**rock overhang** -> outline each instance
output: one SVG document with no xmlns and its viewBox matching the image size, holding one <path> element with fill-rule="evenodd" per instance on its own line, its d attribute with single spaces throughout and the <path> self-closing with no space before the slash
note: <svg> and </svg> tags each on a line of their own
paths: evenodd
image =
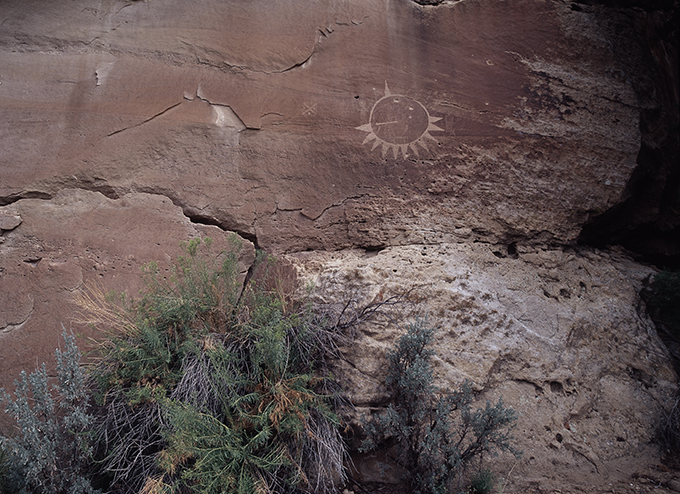
<svg viewBox="0 0 680 494">
<path fill-rule="evenodd" d="M 218 5 L 205 0 L 178 19 L 176 3 L 115 2 L 110 7 L 93 6 L 78 11 L 67 8 L 48 16 L 51 7 L 8 2 L 2 6 L 6 20 L 0 30 L 3 65 L 0 95 L 7 117 L 2 124 L 10 146 L 3 151 L 0 176 L 5 203 L 31 191 L 52 195 L 66 185 L 92 189 L 94 179 L 119 195 L 129 192 L 172 192 L 174 202 L 224 226 L 257 238 L 260 246 L 278 252 L 323 248 L 369 247 L 454 240 L 457 229 L 468 227 L 479 240 L 574 243 L 585 220 L 619 202 L 633 169 L 640 139 L 635 98 L 602 34 L 589 16 L 553 2 L 448 2 L 435 7 L 407 2 L 322 2 L 312 8 L 288 0 L 265 6 L 256 2 Z"/>
</svg>

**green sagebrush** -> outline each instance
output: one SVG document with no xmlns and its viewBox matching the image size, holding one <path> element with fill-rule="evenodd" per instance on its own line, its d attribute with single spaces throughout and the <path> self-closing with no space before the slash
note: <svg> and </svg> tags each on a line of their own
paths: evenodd
<svg viewBox="0 0 680 494">
<path fill-rule="evenodd" d="M 90 429 L 93 417 L 87 413 L 88 392 L 84 373 L 80 365 L 80 355 L 73 336 L 64 331 L 65 351 L 56 350 L 57 372 L 57 385 L 50 385 L 45 364 L 29 375 L 24 371 L 16 382 L 15 399 L 0 389 L 1 399 L 7 403 L 5 411 L 16 420 L 18 431 L 15 437 L 0 437 L 0 444 L 6 455 L 5 476 L 2 492 L 46 494 L 85 494 L 97 492 L 92 488 L 86 475 L 91 465 Z"/>
<path fill-rule="evenodd" d="M 487 494 L 491 492 L 494 486 L 495 480 L 493 473 L 488 469 L 482 469 L 472 476 L 470 480 L 468 489 L 466 494 Z"/>
<path fill-rule="evenodd" d="M 119 490 L 153 492 L 240 493 L 263 492 L 325 492 L 333 490 L 343 477 L 344 446 L 335 413 L 335 385 L 327 376 L 324 361 L 336 349 L 336 335 L 305 305 L 293 304 L 283 296 L 266 273 L 275 260 L 261 255 L 259 261 L 261 276 L 243 288 L 239 280 L 238 259 L 239 243 L 234 240 L 231 251 L 213 255 L 209 241 L 194 240 L 185 245 L 186 254 L 178 260 L 169 279 L 165 279 L 154 265 L 145 268 L 146 291 L 138 302 L 118 297 L 122 320 L 96 373 L 101 407 L 97 428 L 100 441 L 97 451 L 103 475 L 108 475 L 110 484 Z"/>
<path fill-rule="evenodd" d="M 460 390 L 450 393 L 443 393 L 434 387 L 431 360 L 435 352 L 429 347 L 435 331 L 420 320 L 409 326 L 407 333 L 399 339 L 396 348 L 388 353 L 389 366 L 386 383 L 393 395 L 393 403 L 382 413 L 365 423 L 364 428 L 367 437 L 360 449 L 367 451 L 392 445 L 390 452 L 395 451 L 394 460 L 404 473 L 405 481 L 409 482 L 414 493 L 448 493 L 473 459 L 480 459 L 485 454 L 506 450 L 520 456 L 510 443 L 513 438 L 510 433 L 515 424 L 517 415 L 515 411 L 504 406 L 501 399 L 494 405 L 488 402 L 484 408 L 475 410 L 471 408 L 473 397 L 470 385 L 467 381 Z"/>
</svg>

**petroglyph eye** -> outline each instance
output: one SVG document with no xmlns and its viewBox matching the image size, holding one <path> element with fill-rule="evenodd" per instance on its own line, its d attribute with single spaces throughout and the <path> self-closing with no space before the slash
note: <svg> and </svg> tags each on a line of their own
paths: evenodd
<svg viewBox="0 0 680 494">
<path fill-rule="evenodd" d="M 372 151 L 382 144 L 383 158 L 387 155 L 388 150 L 392 150 L 393 157 L 397 158 L 399 150 L 405 158 L 409 148 L 418 156 L 418 146 L 427 150 L 426 139 L 436 141 L 429 132 L 444 130 L 433 124 L 441 119 L 440 117 L 431 117 L 426 109 L 421 103 L 410 97 L 402 95 L 392 95 L 386 83 L 385 88 L 385 95 L 375 103 L 371 111 L 368 123 L 355 128 L 369 133 L 362 143 L 365 144 L 374 140 Z"/>
</svg>

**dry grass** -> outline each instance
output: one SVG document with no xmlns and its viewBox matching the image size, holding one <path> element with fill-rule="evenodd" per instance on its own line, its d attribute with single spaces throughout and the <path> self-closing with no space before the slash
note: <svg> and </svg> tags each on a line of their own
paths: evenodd
<svg viewBox="0 0 680 494">
<path fill-rule="evenodd" d="M 74 302 L 78 308 L 73 319 L 75 323 L 95 327 L 108 333 L 119 335 L 126 335 L 135 330 L 135 320 L 125 305 L 126 301 L 123 295 L 105 291 L 101 285 L 91 284 L 85 286 L 74 294 Z"/>
<path fill-rule="evenodd" d="M 342 396 L 338 383 L 326 377 L 309 378 L 309 375 L 330 376 L 335 361 L 341 357 L 341 347 L 348 347 L 357 335 L 357 325 L 369 319 L 389 324 L 397 308 L 415 303 L 410 292 L 392 297 L 382 297 L 362 308 L 352 300 L 342 307 L 311 308 L 290 299 L 291 289 L 277 276 L 268 288 L 254 284 L 240 292 L 238 301 L 231 296 L 233 287 L 228 280 L 217 284 L 189 271 L 183 275 L 181 287 L 176 289 L 160 282 L 155 293 L 152 276 L 151 295 L 138 302 L 107 292 L 100 286 L 88 286 L 76 294 L 75 301 L 78 307 L 76 322 L 96 327 L 106 335 L 102 358 L 97 365 L 105 376 L 110 369 L 130 369 L 129 362 L 137 362 L 141 357 L 118 361 L 114 346 L 121 343 L 134 350 L 140 339 L 139 319 L 163 316 L 163 311 L 184 317 L 179 324 L 169 317 L 172 327 L 152 327 L 165 340 L 176 341 L 180 332 L 193 346 L 173 355 L 171 378 L 157 385 L 163 398 L 154 396 L 147 401 L 131 401 L 127 392 L 147 383 L 147 375 L 124 382 L 116 375 L 97 416 L 95 433 L 99 440 L 96 456 L 100 459 L 101 471 L 112 478 L 112 491 L 154 494 L 178 487 L 177 478 L 185 467 L 193 467 L 190 456 L 177 454 L 170 458 L 162 457 L 169 449 L 167 437 L 173 430 L 161 404 L 168 401 L 190 405 L 201 413 L 225 421 L 245 395 L 259 394 L 261 400 L 253 405 L 252 413 L 265 414 L 271 426 L 278 430 L 285 420 L 298 420 L 301 432 L 290 433 L 283 439 L 286 455 L 299 482 L 296 491 L 332 494 L 345 482 L 346 446 L 331 411 L 350 405 Z M 285 327 L 283 368 L 276 359 L 266 364 L 254 364 L 251 356 L 261 349 L 260 331 L 278 331 Z M 290 492 L 290 464 L 274 472 L 255 472 L 260 478 L 256 485 L 267 487 L 263 492 Z M 279 325 L 277 314 L 260 329 L 253 320 L 262 315 L 257 312 L 260 303 L 268 304 L 265 309 L 279 310 L 281 318 L 295 322 Z M 192 301 L 183 312 L 174 312 L 177 304 L 183 304 Z M 191 305 L 196 298 L 207 297 L 208 303 Z M 193 307 L 200 307 L 200 313 L 190 317 Z M 180 351 L 180 345 L 175 342 L 172 352 Z"/>
</svg>

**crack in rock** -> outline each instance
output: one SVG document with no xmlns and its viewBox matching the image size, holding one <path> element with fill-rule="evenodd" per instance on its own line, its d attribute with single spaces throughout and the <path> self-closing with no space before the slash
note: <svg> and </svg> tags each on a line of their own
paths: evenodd
<svg viewBox="0 0 680 494">
<path fill-rule="evenodd" d="M 363 198 L 367 194 L 362 194 L 355 196 L 350 196 L 345 198 L 340 202 L 331 204 L 322 209 L 321 212 L 316 215 L 310 214 L 307 208 L 294 209 L 293 211 L 299 210 L 302 215 L 303 216 L 308 219 L 314 221 L 320 218 L 329 210 L 338 207 L 342 207 L 347 201 L 352 200 L 357 200 Z M 305 211 L 306 209 L 308 212 L 307 214 Z"/>
<path fill-rule="evenodd" d="M 219 228 L 223 231 L 233 232 L 237 234 L 241 237 L 253 243 L 256 249 L 260 247 L 259 246 L 256 234 L 248 232 L 233 225 L 226 225 L 224 221 L 220 220 L 214 216 L 191 212 L 194 208 L 190 206 L 180 206 L 185 217 L 187 217 L 193 224 L 197 224 L 215 226 Z"/>
<path fill-rule="evenodd" d="M 179 106 L 183 102 L 181 101 L 172 105 L 158 113 L 146 119 L 141 122 L 134 125 L 117 130 L 107 134 L 107 137 L 110 137 L 114 135 L 118 134 L 127 130 L 133 129 L 145 124 L 161 116 L 175 108 Z"/>
<path fill-rule="evenodd" d="M 316 50 L 316 46 L 319 42 L 320 41 L 316 40 L 311 52 L 307 58 L 302 61 L 291 66 L 285 69 L 278 71 L 267 72 L 270 74 L 273 73 L 283 73 L 288 72 L 297 68 L 303 68 L 310 60 L 314 54 Z"/>
<path fill-rule="evenodd" d="M 153 187 L 139 186 L 120 188 L 115 189 L 107 184 L 96 183 L 96 180 L 73 176 L 60 182 L 61 187 L 53 194 L 42 192 L 19 192 L 10 196 L 0 198 L 0 207 L 9 205 L 23 199 L 32 199 L 51 200 L 62 190 L 75 189 L 99 193 L 111 200 L 116 200 L 129 193 L 138 193 L 162 196 L 170 200 L 173 205 L 179 207 L 183 214 L 191 223 L 198 224 L 216 226 L 224 231 L 233 232 L 250 241 L 258 248 L 257 234 L 238 227 L 235 220 L 229 221 L 217 218 L 215 216 L 202 213 L 200 209 L 196 208 L 176 195 L 175 191 L 168 189 L 161 189 Z M 16 222 L 15 215 L 19 218 L 15 228 L 23 221 L 18 214 L 14 215 L 11 211 L 7 213 L 0 210 L 0 231 L 8 231 L 14 228 L 8 228 Z M 4 218 L 9 218 L 6 223 Z"/>
<path fill-rule="evenodd" d="M 20 200 L 25 199 L 32 199 L 51 200 L 53 197 L 53 195 L 46 192 L 40 191 L 21 191 L 0 198 L 0 207 L 10 205 Z"/>
<path fill-rule="evenodd" d="M 224 128 L 230 128 L 240 132 L 247 129 L 252 130 L 259 130 L 255 128 L 247 126 L 243 120 L 238 115 L 231 106 L 225 104 L 215 103 L 211 101 L 205 94 L 200 84 L 199 84 L 197 88 L 195 97 L 211 106 L 214 118 L 213 123 L 219 127 Z M 184 97 L 189 100 L 193 100 L 193 96 L 190 97 L 185 93 Z"/>
</svg>

